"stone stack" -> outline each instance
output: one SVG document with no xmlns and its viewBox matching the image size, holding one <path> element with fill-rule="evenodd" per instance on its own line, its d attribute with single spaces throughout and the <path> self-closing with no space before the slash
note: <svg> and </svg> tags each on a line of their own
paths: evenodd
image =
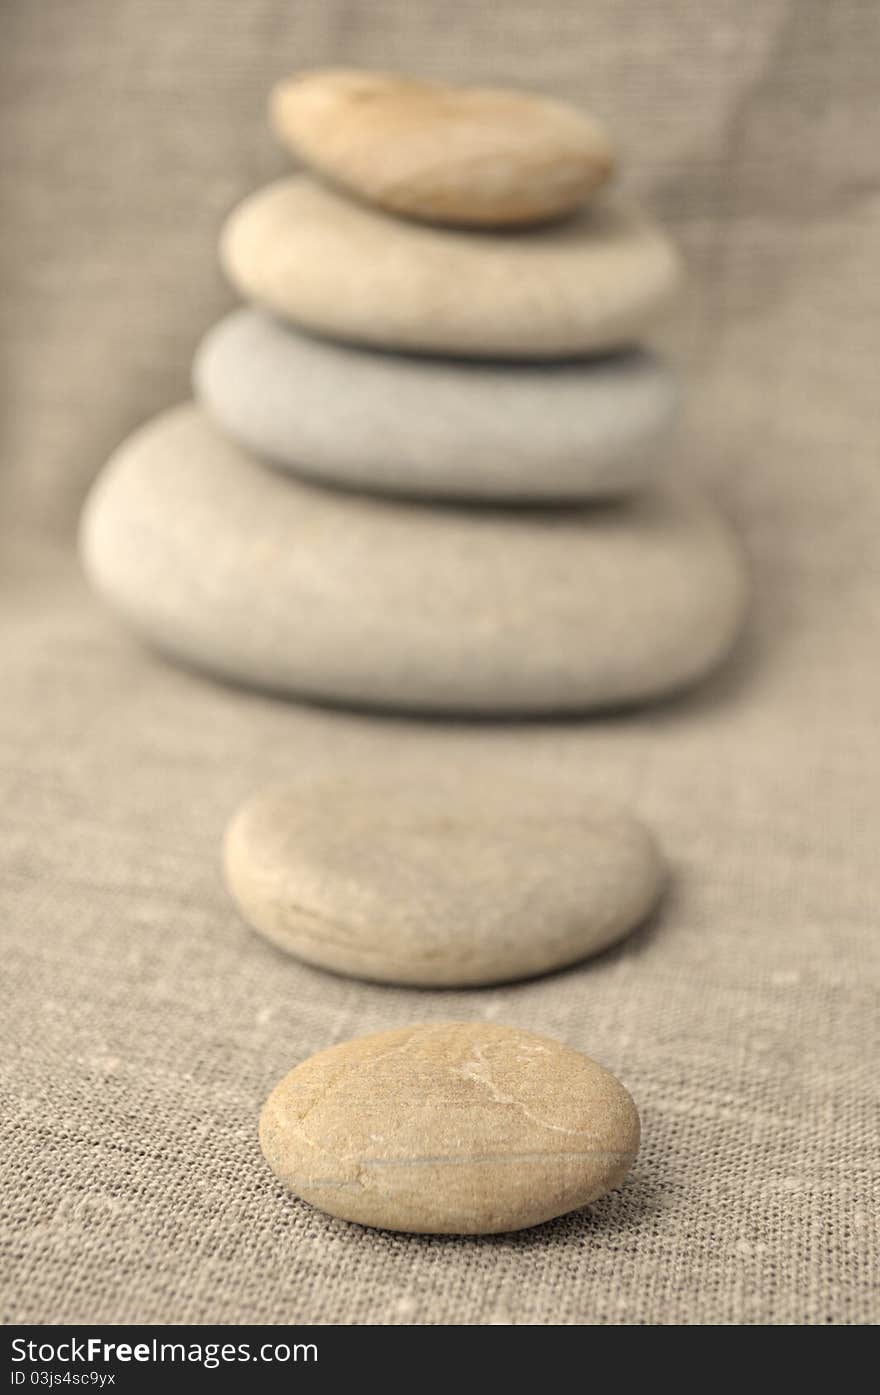
<svg viewBox="0 0 880 1395">
<path fill-rule="evenodd" d="M 676 291 L 680 276 L 677 255 L 649 217 L 607 187 L 614 160 L 603 132 L 573 109 L 538 97 L 333 70 L 283 83 L 272 96 L 272 122 L 308 169 L 258 191 L 234 211 L 222 233 L 221 257 L 228 276 L 251 304 L 212 329 L 197 353 L 194 375 L 198 402 L 164 414 L 123 444 L 87 504 L 82 533 L 85 564 L 98 589 L 147 640 L 174 657 L 225 678 L 297 696 L 396 710 L 483 714 L 581 712 L 655 698 L 697 680 L 726 654 L 739 624 L 746 592 L 740 557 L 725 525 L 706 501 L 659 478 L 678 395 L 670 366 L 636 345 Z"/>
<path fill-rule="evenodd" d="M 272 97 L 276 131 L 310 170 L 261 189 L 230 216 L 220 250 L 226 273 L 251 304 L 213 328 L 197 353 L 194 376 L 198 402 L 163 415 L 124 444 L 95 487 L 83 518 L 83 559 L 97 587 L 147 640 L 181 661 L 240 682 L 316 699 L 410 711 L 488 714 L 580 712 L 655 698 L 700 678 L 729 650 L 745 605 L 744 569 L 728 529 L 706 501 L 659 478 L 678 396 L 670 366 L 637 345 L 680 281 L 677 256 L 650 218 L 605 188 L 614 164 L 605 134 L 573 109 L 534 97 L 334 70 L 284 83 Z M 604 949 L 648 915 L 663 886 L 662 860 L 651 835 L 626 813 L 599 805 L 588 789 L 564 790 L 519 776 L 485 782 L 464 769 L 436 769 L 429 780 L 329 765 L 325 774 L 254 795 L 231 822 L 224 845 L 227 885 L 246 919 L 278 947 L 326 970 L 411 987 L 476 987 L 547 972 Z M 418 1026 L 338 1045 L 297 1066 L 272 1092 L 261 1115 L 261 1146 L 276 1175 L 299 1195 L 340 1218 L 407 1231 L 479 1233 L 518 1229 L 587 1203 L 621 1181 L 638 1149 L 639 1115 L 623 1086 L 598 1064 L 548 1039 L 486 1022 Z"/>
</svg>

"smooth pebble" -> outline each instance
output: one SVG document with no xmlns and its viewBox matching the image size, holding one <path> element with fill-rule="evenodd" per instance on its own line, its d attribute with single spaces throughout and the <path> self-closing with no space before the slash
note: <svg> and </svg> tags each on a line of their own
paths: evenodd
<svg viewBox="0 0 880 1395">
<path fill-rule="evenodd" d="M 577 209 L 610 175 L 614 163 L 608 139 L 599 124 L 571 105 L 524 91 L 459 86 L 358 69 L 320 69 L 303 72 L 275 86 L 270 101 L 271 122 L 282 141 L 307 165 L 363 198 L 404 216 L 443 223 L 484 225 L 518 225 L 555 218 Z"/>
<path fill-rule="evenodd" d="M 742 620 L 747 588 L 739 550 L 716 510 L 694 493 L 666 487 L 614 506 L 528 509 L 434 507 L 318 488 L 263 466 L 221 434 L 190 404 L 156 418 L 122 445 L 90 493 L 81 530 L 82 556 L 95 586 L 138 632 L 168 654 L 231 679 L 296 695 L 399 710 L 498 714 L 575 711 L 633 703 L 681 688 L 703 676 L 727 654 Z"/>
<path fill-rule="evenodd" d="M 246 448 L 283 467 L 328 483 L 413 496 L 489 499 L 538 500 L 620 497 L 642 487 L 662 472 L 678 403 L 677 376 L 662 358 L 639 350 L 587 363 L 502 364 L 393 355 L 319 341 L 254 310 L 243 309 L 222 320 L 205 338 L 195 358 L 194 377 L 198 397 L 217 425 Z"/>
<path fill-rule="evenodd" d="M 663 232 L 631 203 L 609 194 L 572 219 L 529 232 L 500 234 L 437 228 L 405 222 L 342 197 L 308 175 L 284 178 L 251 194 L 229 217 L 221 235 L 221 262 L 238 292 L 279 316 L 325 337 L 407 351 L 481 357 L 540 359 L 599 354 L 631 346 L 642 338 L 671 300 L 680 281 L 679 259 Z"/>
<path fill-rule="evenodd" d="M 278 1178 L 300 1197 L 333 1216 L 363 1225 L 417 1233 L 483 1234 L 522 1230 L 588 1204 L 622 1183 L 638 1152 L 640 1129 L 635 1103 L 616 1077 L 588 1057 L 549 1038 L 507 1026 L 484 1023 L 443 1023 L 394 1030 L 340 1044 L 313 1056 L 291 1071 L 271 1093 L 260 1115 L 260 1143 L 266 1159 Z"/>
<path fill-rule="evenodd" d="M 431 781 L 392 775 L 384 768 L 342 768 L 322 777 L 305 778 L 255 794 L 235 816 L 225 836 L 226 881 L 245 919 L 280 947 L 312 964 L 351 976 L 414 986 L 466 987 L 511 980 L 561 967 L 607 947 L 645 918 L 657 899 L 662 877 L 660 857 L 653 839 L 638 821 L 592 796 L 588 789 L 565 791 L 553 783 L 519 777 L 469 778 L 467 770 L 438 771 Z"/>
</svg>

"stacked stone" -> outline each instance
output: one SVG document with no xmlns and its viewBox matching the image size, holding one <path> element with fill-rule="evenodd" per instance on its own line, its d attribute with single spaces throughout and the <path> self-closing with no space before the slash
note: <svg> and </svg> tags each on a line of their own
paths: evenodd
<svg viewBox="0 0 880 1395">
<path fill-rule="evenodd" d="M 707 503 L 658 479 L 677 396 L 670 366 L 635 345 L 676 292 L 679 261 L 660 229 L 634 205 L 605 189 L 614 162 L 600 128 L 568 106 L 522 94 L 450 88 L 373 74 L 330 70 L 283 83 L 272 96 L 272 117 L 279 135 L 313 172 L 282 179 L 245 200 L 223 229 L 221 255 L 227 274 L 251 305 L 215 326 L 198 352 L 194 375 L 199 402 L 164 415 L 126 442 L 99 482 L 86 512 L 83 551 L 95 584 L 141 633 L 170 654 L 223 677 L 296 695 L 394 709 L 487 714 L 582 711 L 654 698 L 698 679 L 728 651 L 744 605 L 743 569 L 727 528 Z"/>
<path fill-rule="evenodd" d="M 698 679 L 728 652 L 745 606 L 744 572 L 733 538 L 708 502 L 660 477 L 678 397 L 672 368 L 638 343 L 678 288 L 679 260 L 659 228 L 633 204 L 606 190 L 614 162 L 602 129 L 569 107 L 523 94 L 439 86 L 378 74 L 330 70 L 282 83 L 271 99 L 274 128 L 310 172 L 283 179 L 249 197 L 230 217 L 220 243 L 225 272 L 250 303 L 210 331 L 195 357 L 196 404 L 167 413 L 125 442 L 96 485 L 83 518 L 83 559 L 97 587 L 138 632 L 169 655 L 223 677 L 289 694 L 390 709 L 475 714 L 580 712 L 658 697 Z M 651 835 L 626 813 L 522 776 L 485 783 L 458 769 L 413 782 L 361 765 L 256 794 L 230 824 L 224 854 L 229 888 L 246 919 L 279 947 L 327 970 L 408 986 L 475 987 L 547 972 L 605 948 L 644 918 L 660 895 L 663 865 Z M 587 1202 L 621 1181 L 638 1148 L 638 1113 L 622 1085 L 595 1063 L 545 1038 L 486 1023 L 416 1027 L 334 1047 L 299 1066 L 272 1093 L 262 1114 L 261 1143 L 273 1170 L 298 1193 L 339 1217 L 407 1230 L 478 1232 L 521 1228 Z"/>
</svg>

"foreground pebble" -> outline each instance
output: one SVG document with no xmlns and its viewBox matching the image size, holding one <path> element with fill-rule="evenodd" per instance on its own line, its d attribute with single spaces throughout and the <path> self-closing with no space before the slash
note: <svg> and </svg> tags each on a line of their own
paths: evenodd
<svg viewBox="0 0 880 1395">
<path fill-rule="evenodd" d="M 659 356 L 636 351 L 588 363 L 502 364 L 383 354 L 317 340 L 254 310 L 241 310 L 225 318 L 207 335 L 196 356 L 194 379 L 199 398 L 220 428 L 249 449 L 279 465 L 323 481 L 411 496 L 528 500 L 618 497 L 634 491 L 661 473 L 678 399 L 675 373 Z"/>
<path fill-rule="evenodd" d="M 524 234 L 492 234 L 438 228 L 408 223 L 342 197 L 307 175 L 284 178 L 252 194 L 232 213 L 222 232 L 220 252 L 225 272 L 239 292 L 280 317 L 330 338 L 416 352 L 507 358 L 554 358 L 602 353 L 630 346 L 640 340 L 672 298 L 680 279 L 679 259 L 662 231 L 630 203 L 608 194 L 575 218 Z"/>
<path fill-rule="evenodd" d="M 707 673 L 729 650 L 743 615 L 747 587 L 738 548 L 717 512 L 697 496 L 670 488 L 647 493 L 621 505 L 567 509 L 438 508 L 316 488 L 266 467 L 219 434 L 198 410 L 188 405 L 157 418 L 124 443 L 93 489 L 84 514 L 80 540 L 85 566 L 97 588 L 143 637 L 179 660 L 255 687 L 351 703 L 404 710 L 506 713 L 577 711 L 638 702 L 682 687 Z"/>
<path fill-rule="evenodd" d="M 469 778 L 467 771 L 437 772 L 431 780 L 396 777 L 383 769 L 342 769 L 258 793 L 240 810 L 228 829 L 225 842 L 226 881 L 245 918 L 279 947 L 315 965 L 352 976 L 413 986 L 467 987 L 520 978 L 557 968 L 605 948 L 639 923 L 656 902 L 661 882 L 661 862 L 652 838 L 636 820 L 583 792 L 521 777 Z"/>
<path fill-rule="evenodd" d="M 270 112 L 273 126 L 284 143 L 305 163 L 363 198 L 401 215 L 437 222 L 482 225 L 517 225 L 558 217 L 576 209 L 609 177 L 613 162 L 609 143 L 601 127 L 568 104 L 525 92 L 448 85 L 389 74 L 352 69 L 310 70 L 279 84 L 272 93 Z"/>
<path fill-rule="evenodd" d="M 617 1079 L 591 1059 L 550 1039 L 513 1028 L 484 1023 L 449 1023 L 390 1031 L 338 1045 L 315 1055 L 290 1072 L 268 1097 L 260 1119 L 260 1143 L 271 1169 L 294 1193 L 333 1216 L 365 1225 L 419 1233 L 481 1234 L 521 1230 L 588 1204 L 621 1183 L 635 1158 L 639 1142 L 639 1121 L 634 1102 Z"/>
</svg>

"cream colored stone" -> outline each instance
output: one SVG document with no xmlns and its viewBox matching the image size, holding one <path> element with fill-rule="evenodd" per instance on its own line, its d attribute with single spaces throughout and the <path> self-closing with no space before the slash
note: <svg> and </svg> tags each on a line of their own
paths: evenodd
<svg viewBox="0 0 880 1395">
<path fill-rule="evenodd" d="M 279 137 L 304 163 L 356 194 L 395 213 L 433 222 L 490 226 L 528 224 L 558 217 L 576 209 L 609 177 L 613 164 L 609 142 L 602 128 L 571 105 L 526 92 L 475 87 L 458 87 L 385 73 L 351 69 L 322 69 L 304 72 L 276 86 L 270 100 L 270 118 Z"/>
<path fill-rule="evenodd" d="M 608 194 L 576 217 L 529 233 L 488 233 L 437 228 L 405 222 L 347 199 L 306 175 L 282 179 L 254 193 L 233 211 L 221 235 L 220 256 L 227 275 L 241 293 L 281 317 L 326 337 L 408 351 L 505 358 L 560 358 L 609 352 L 638 342 L 668 304 L 680 281 L 679 258 L 660 229 L 630 203 Z"/>
<path fill-rule="evenodd" d="M 635 1158 L 639 1143 L 639 1118 L 630 1095 L 612 1074 L 584 1055 L 550 1039 L 513 1028 L 487 1023 L 448 1023 L 395 1030 L 338 1045 L 315 1055 L 290 1072 L 268 1097 L 260 1119 L 260 1145 L 275 1174 L 299 1196 L 332 1215 L 359 1224 L 420 1233 L 484 1234 L 524 1229 L 588 1204 L 621 1183 Z"/>
<path fill-rule="evenodd" d="M 317 488 L 267 468 L 218 433 L 200 413 L 188 405 L 158 417 L 124 443 L 93 489 L 84 513 L 81 537 L 84 562 L 96 586 L 139 633 L 179 660 L 253 686 L 365 705 L 438 712 L 507 713 L 578 711 L 646 700 L 688 685 L 718 663 L 732 645 L 743 615 L 747 586 L 738 548 L 723 520 L 700 496 L 681 489 L 658 489 L 616 506 L 556 509 L 431 507 Z"/>
<path fill-rule="evenodd" d="M 225 865 L 228 885 L 245 918 L 278 946 L 315 965 L 358 977 L 417 986 L 466 987 L 525 977 L 560 967 L 606 947 L 646 917 L 660 890 L 661 862 L 652 838 L 635 819 L 594 799 L 587 789 L 565 792 L 555 784 L 516 776 L 470 779 L 467 770 L 438 771 L 430 781 L 402 778 L 381 767 L 352 769 L 346 764 L 334 772 L 257 793 L 235 816 L 225 838 Z"/>
</svg>

